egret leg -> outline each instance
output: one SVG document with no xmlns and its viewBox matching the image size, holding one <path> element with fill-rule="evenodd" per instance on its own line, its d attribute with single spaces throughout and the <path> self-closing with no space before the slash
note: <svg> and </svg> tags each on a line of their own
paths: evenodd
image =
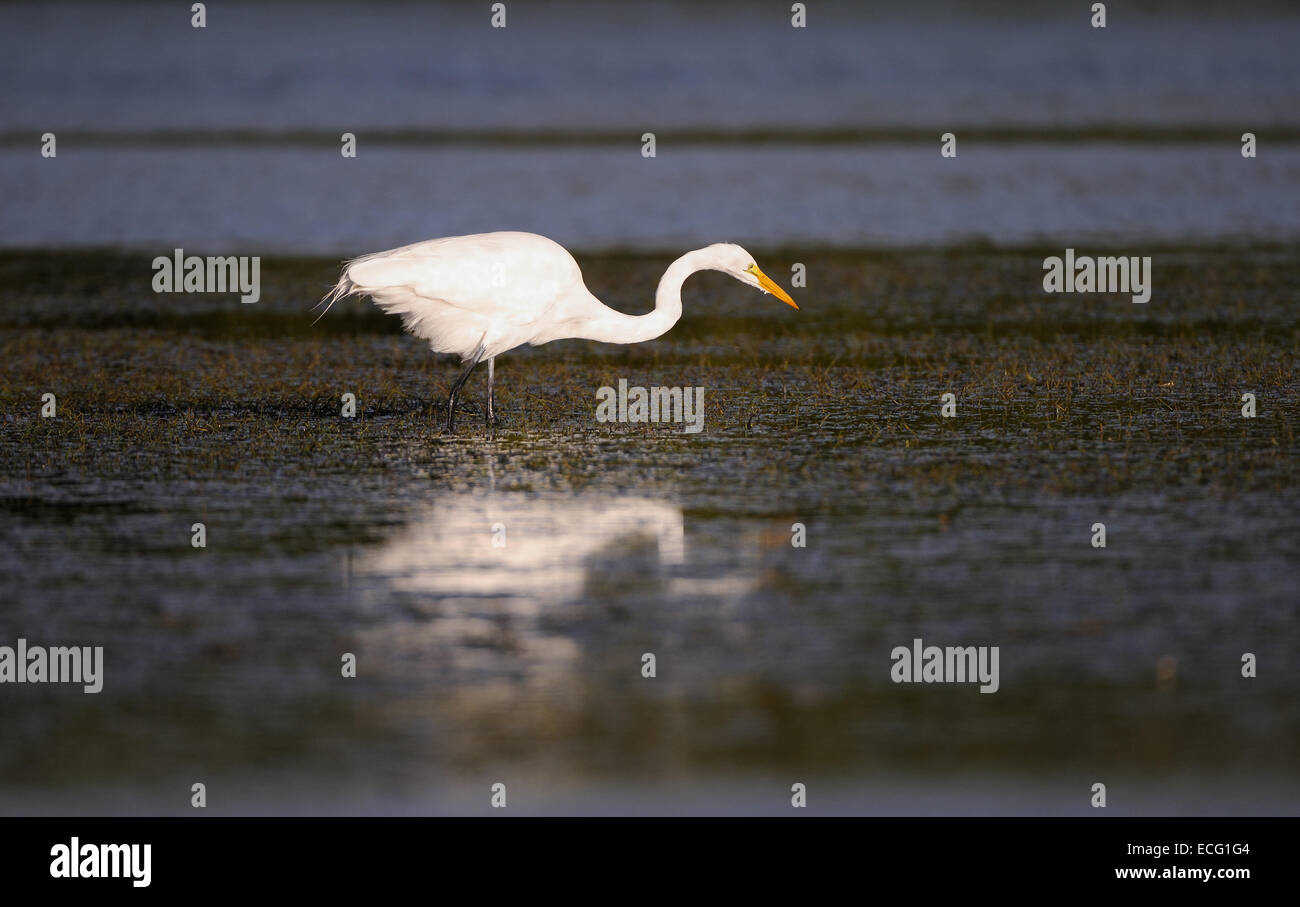
<svg viewBox="0 0 1300 907">
<path fill-rule="evenodd" d="M 449 434 L 454 431 L 454 422 L 457 394 L 481 359 L 481 351 L 469 360 L 453 385 L 449 397 L 446 429 Z"/>
<path fill-rule="evenodd" d="M 494 365 L 495 357 L 491 357 L 488 362 L 488 392 L 487 405 L 485 413 L 486 426 L 490 429 L 495 428 L 496 422 L 494 403 Z"/>
</svg>

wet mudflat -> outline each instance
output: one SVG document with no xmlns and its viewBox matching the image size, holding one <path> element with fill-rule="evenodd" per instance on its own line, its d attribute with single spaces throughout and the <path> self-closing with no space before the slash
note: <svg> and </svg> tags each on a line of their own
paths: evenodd
<svg viewBox="0 0 1300 907">
<path fill-rule="evenodd" d="M 1300 557 L 1297 457 L 1300 258 L 1294 249 L 1154 249 L 1153 300 L 1041 293 L 1042 258 L 1062 250 L 972 250 L 941 252 L 770 251 L 758 259 L 783 284 L 796 260 L 809 269 L 799 313 L 715 274 L 687 282 L 684 319 L 662 339 L 628 348 L 569 340 L 502 356 L 497 371 L 501 429 L 489 440 L 480 422 L 483 376 L 470 383 L 456 436 L 442 433 L 443 402 L 456 368 L 361 301 L 343 304 L 314 327 L 309 309 L 338 273 L 335 261 L 264 259 L 262 301 L 152 293 L 148 255 L 4 252 L 0 309 L 0 640 L 105 646 L 103 693 L 39 684 L 6 689 L 0 750 L 0 810 L 188 812 L 191 783 L 207 782 L 213 812 L 481 811 L 500 780 L 518 811 L 786 811 L 792 782 L 805 781 L 818 811 L 1083 813 L 1100 779 L 1116 812 L 1294 812 L 1300 805 L 1300 713 L 1294 708 Z M 927 644 L 1000 646 L 1001 689 L 892 683 L 890 651 L 920 636 Z M 596 422 L 597 390 L 628 385 L 704 387 L 704 430 Z M 667 257 L 578 256 L 591 290 L 623 311 L 645 312 Z M 343 652 L 357 655 L 357 678 L 339 677 Z M 1241 678 L 1244 652 L 1258 656 L 1259 677 Z M 1241 418 L 1242 393 L 1256 394 L 1258 417 Z M 43 393 L 56 395 L 57 417 L 39 418 Z M 793 523 L 807 526 L 807 548 L 790 546 Z M 956 395 L 957 417 L 940 417 L 943 393 Z M 191 547 L 193 523 L 205 523 L 207 548 Z M 657 677 L 642 677 L 642 654 L 656 654 Z M 356 394 L 356 418 L 340 416 L 344 393 Z M 1098 521 L 1107 527 L 1106 549 L 1089 544 Z"/>
</svg>

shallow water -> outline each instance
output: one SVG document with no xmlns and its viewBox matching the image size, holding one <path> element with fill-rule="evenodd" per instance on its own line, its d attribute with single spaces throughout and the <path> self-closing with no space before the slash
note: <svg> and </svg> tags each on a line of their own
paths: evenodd
<svg viewBox="0 0 1300 907">
<path fill-rule="evenodd" d="M 817 282 L 797 314 L 713 275 L 691 280 L 684 320 L 664 338 L 630 349 L 567 341 L 502 357 L 497 374 L 504 428 L 490 441 L 477 421 L 482 384 L 471 384 L 458 436 L 441 434 L 441 399 L 454 368 L 357 303 L 311 328 L 304 309 L 335 268 L 329 261 L 267 261 L 267 301 L 254 307 L 216 296 L 160 306 L 139 256 L 2 256 L 0 270 L 16 287 L 0 317 L 4 416 L 0 447 L 0 565 L 7 579 L 0 638 L 106 646 L 106 685 L 98 697 L 51 686 L 10 687 L 1 705 L 0 808 L 10 812 L 187 812 L 191 783 L 205 780 L 212 812 L 480 812 L 501 780 L 519 812 L 783 812 L 792 782 L 807 782 L 815 812 L 1086 812 L 1092 783 L 1105 780 L 1116 813 L 1294 813 L 1300 806 L 1300 728 L 1293 705 L 1300 526 L 1296 494 L 1295 253 L 1166 252 L 1152 303 L 1042 296 L 1040 254 L 842 254 L 801 250 Z M 618 381 L 705 387 L 705 431 L 596 423 L 595 389 Z M 1000 645 L 1002 688 L 892 684 L 890 650 L 918 636 L 931 645 Z M 664 263 L 654 258 L 586 256 L 582 262 L 592 288 L 627 283 L 613 301 L 633 309 Z M 44 388 L 59 395 L 59 418 L 35 417 Z M 1240 419 L 1241 389 L 1259 394 L 1260 417 Z M 939 394 L 958 393 L 960 417 L 939 418 Z M 358 394 L 358 419 L 338 417 L 342 392 Z M 1240 678 L 1242 652 L 1258 655 L 1259 678 Z M 341 653 L 358 655 L 358 678 L 339 677 Z M 207 524 L 208 548 L 190 548 L 192 522 Z M 1107 549 L 1089 545 L 1095 521 L 1108 525 Z M 792 523 L 807 525 L 808 547 L 791 547 Z M 644 652 L 657 655 L 657 677 L 640 676 Z"/>
<path fill-rule="evenodd" d="M 1275 147 L 1256 160 L 1242 160 L 1236 143 L 1128 147 L 1051 144 L 962 146 L 957 160 L 940 158 L 935 142 L 863 147 L 665 147 L 655 160 L 642 159 L 635 147 L 377 148 L 351 161 L 301 148 L 86 149 L 51 163 L 25 150 L 0 150 L 0 188 L 9 202 L 0 210 L 0 247 L 121 246 L 169 256 L 177 246 L 200 256 L 233 250 L 251 254 L 328 254 L 343 258 L 406 244 L 414 239 L 508 228 L 542 233 L 573 249 L 680 251 L 727 239 L 755 250 L 786 245 L 825 248 L 1059 244 L 1124 246 L 1130 256 L 1160 245 L 1297 241 L 1300 233 L 1300 146 Z"/>
</svg>

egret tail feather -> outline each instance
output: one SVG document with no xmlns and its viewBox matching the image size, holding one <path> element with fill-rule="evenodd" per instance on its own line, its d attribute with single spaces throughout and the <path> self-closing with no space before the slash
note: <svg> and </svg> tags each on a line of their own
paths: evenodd
<svg viewBox="0 0 1300 907">
<path fill-rule="evenodd" d="M 348 277 L 346 267 L 335 287 L 312 309 L 325 305 L 324 308 L 314 321 L 313 325 L 328 313 L 333 304 L 340 299 L 353 294 L 357 292 L 358 288 L 354 282 Z"/>
</svg>

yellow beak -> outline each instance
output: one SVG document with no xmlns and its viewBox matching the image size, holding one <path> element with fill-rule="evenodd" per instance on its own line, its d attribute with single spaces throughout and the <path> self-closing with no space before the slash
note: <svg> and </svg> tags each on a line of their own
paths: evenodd
<svg viewBox="0 0 1300 907">
<path fill-rule="evenodd" d="M 747 270 L 754 275 L 763 289 L 797 310 L 800 308 L 794 301 L 781 287 L 759 269 L 756 263 Z"/>
</svg>

